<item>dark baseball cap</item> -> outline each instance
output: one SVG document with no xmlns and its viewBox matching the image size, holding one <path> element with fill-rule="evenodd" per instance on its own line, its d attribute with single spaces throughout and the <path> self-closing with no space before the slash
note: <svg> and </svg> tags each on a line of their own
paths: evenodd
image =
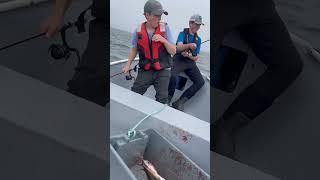
<svg viewBox="0 0 320 180">
<path fill-rule="evenodd" d="M 163 8 L 160 2 L 159 2 L 155 0 L 148 0 L 145 4 L 144 9 L 144 13 L 150 13 L 154 15 L 161 15 L 163 14 L 168 15 L 168 12 L 164 10 L 163 9 Z"/>
</svg>

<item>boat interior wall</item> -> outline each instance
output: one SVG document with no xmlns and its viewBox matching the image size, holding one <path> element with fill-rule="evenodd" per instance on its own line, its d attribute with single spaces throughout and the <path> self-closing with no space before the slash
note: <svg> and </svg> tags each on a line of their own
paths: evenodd
<svg viewBox="0 0 320 180">
<path fill-rule="evenodd" d="M 105 152 L 106 136 L 106 112 L 104 108 L 93 103 L 51 86 L 39 81 L 6 68 L 0 66 L 0 80 L 1 84 L 0 93 L 0 114 L 2 119 L 29 130 L 33 131 L 74 149 L 85 152 L 102 160 L 106 160 Z"/>
<path fill-rule="evenodd" d="M 166 138 L 184 153 L 193 161 L 197 164 L 206 172 L 210 171 L 209 153 L 210 133 L 210 128 L 209 123 L 199 120 L 199 119 L 179 111 L 167 106 L 164 110 L 146 119 L 136 130 L 153 128 Z M 111 136 L 125 133 L 143 118 L 147 115 L 162 108 L 163 104 L 160 103 L 112 83 L 111 82 L 110 87 L 111 102 L 110 105 L 110 122 Z"/>
<path fill-rule="evenodd" d="M 230 159 L 220 155 L 214 152 L 211 152 L 211 162 L 215 162 L 211 165 L 213 166 L 211 173 L 211 177 L 213 175 L 214 179 L 223 180 L 229 180 L 233 179 L 237 176 L 237 180 L 247 180 L 251 179 L 258 180 L 280 180 L 279 178 L 269 175 L 263 172 L 256 169 L 243 164 L 237 161 L 234 161 Z"/>
<path fill-rule="evenodd" d="M 115 150 L 111 144 L 110 145 L 110 179 L 125 180 L 137 180 L 137 179 L 132 172 L 125 163 L 119 155 Z"/>
<path fill-rule="evenodd" d="M 106 168 L 108 168 L 106 161 L 97 157 L 69 146 L 61 143 L 51 138 L 21 126 L 19 126 L 11 122 L 6 119 L 0 118 L 0 140 L 1 144 L 0 153 L 0 169 L 1 167 L 0 179 L 5 180 L 16 180 L 28 177 L 25 179 L 47 179 L 45 180 L 70 179 L 84 180 L 93 179 L 105 179 L 108 177 L 106 173 Z"/>
<path fill-rule="evenodd" d="M 210 179 L 209 175 L 205 172 L 196 164 L 175 146 L 153 129 L 148 129 L 144 130 L 138 131 L 134 137 L 128 138 L 126 134 L 110 137 L 111 143 L 116 151 L 120 157 L 126 164 L 138 179 L 148 179 L 143 169 L 141 172 L 142 159 L 148 160 L 150 162 L 156 167 L 157 171 L 163 178 L 168 179 L 182 179 L 186 180 L 201 179 L 206 180 Z"/>
</svg>

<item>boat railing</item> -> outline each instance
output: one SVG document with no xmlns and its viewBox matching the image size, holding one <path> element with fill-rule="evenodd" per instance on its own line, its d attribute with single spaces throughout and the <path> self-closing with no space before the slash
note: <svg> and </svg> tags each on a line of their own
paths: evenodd
<svg viewBox="0 0 320 180">
<path fill-rule="evenodd" d="M 123 60 L 119 60 L 110 62 L 110 66 L 116 65 L 119 64 L 124 63 L 128 61 L 128 59 L 121 59 Z M 210 77 L 207 75 L 201 72 L 202 76 L 204 77 L 209 81 L 210 81 Z M 138 57 L 134 59 L 134 61 L 138 61 L 140 59 Z"/>
</svg>

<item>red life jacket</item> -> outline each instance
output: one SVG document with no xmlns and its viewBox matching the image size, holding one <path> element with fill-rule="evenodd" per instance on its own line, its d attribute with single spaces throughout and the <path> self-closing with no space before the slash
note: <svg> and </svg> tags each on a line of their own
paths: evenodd
<svg viewBox="0 0 320 180">
<path fill-rule="evenodd" d="M 149 42 L 149 38 L 145 24 L 147 23 L 145 22 L 138 27 L 137 32 L 137 46 L 139 54 L 139 65 L 140 67 L 145 69 L 146 70 L 154 69 L 155 70 L 159 70 L 170 67 L 171 65 L 171 56 L 167 51 L 164 46 L 161 42 L 156 42 L 151 40 L 151 38 Z M 159 34 L 165 38 L 166 38 L 166 24 L 160 23 L 159 24 L 155 30 L 153 35 L 158 34 Z"/>
</svg>

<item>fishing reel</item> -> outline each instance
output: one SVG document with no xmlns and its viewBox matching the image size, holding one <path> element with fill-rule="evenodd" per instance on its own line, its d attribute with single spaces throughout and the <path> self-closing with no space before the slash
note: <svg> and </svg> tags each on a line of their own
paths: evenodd
<svg viewBox="0 0 320 180">
<path fill-rule="evenodd" d="M 196 49 L 192 50 L 190 47 L 187 51 L 188 55 L 191 56 L 196 56 L 197 54 L 196 53 Z"/>
<path fill-rule="evenodd" d="M 70 57 L 72 52 L 76 54 L 78 59 L 78 63 L 80 63 L 80 54 L 77 48 L 71 48 L 68 44 L 66 40 L 66 31 L 74 25 L 72 23 L 68 23 L 61 28 L 60 33 L 62 40 L 62 44 L 52 44 L 49 48 L 49 50 L 48 50 L 51 56 L 52 57 L 56 60 L 65 59 L 65 63 Z"/>
<path fill-rule="evenodd" d="M 138 64 L 134 66 L 134 68 L 129 70 L 129 74 L 125 76 L 126 80 L 130 80 L 135 79 L 133 75 L 132 77 L 131 71 L 132 71 L 136 72 L 138 68 L 137 65 L 138 67 Z"/>
<path fill-rule="evenodd" d="M 196 50 L 192 51 L 193 50 L 189 49 L 186 51 L 179 51 L 178 48 L 176 53 L 178 53 L 187 52 L 189 56 L 196 56 L 197 55 L 195 51 Z"/>
<path fill-rule="evenodd" d="M 80 56 L 78 49 L 70 47 L 67 42 L 66 39 L 66 31 L 72 27 L 76 26 L 79 34 L 85 32 L 85 22 L 86 24 L 85 13 L 92 7 L 90 6 L 82 12 L 80 14 L 78 17 L 76 22 L 72 23 L 70 23 L 70 22 L 62 26 L 61 30 L 60 28 L 60 33 L 62 41 L 62 44 L 52 44 L 49 48 L 49 50 L 48 50 L 51 56 L 52 57 L 56 60 L 65 59 L 65 62 L 70 58 L 71 54 L 71 53 L 75 53 L 77 56 L 78 62 L 78 66 L 80 62 L 81 61 Z"/>
<path fill-rule="evenodd" d="M 196 56 L 197 55 L 195 51 L 196 50 L 193 50 L 189 49 L 188 51 L 188 55 L 191 56 Z"/>
</svg>

